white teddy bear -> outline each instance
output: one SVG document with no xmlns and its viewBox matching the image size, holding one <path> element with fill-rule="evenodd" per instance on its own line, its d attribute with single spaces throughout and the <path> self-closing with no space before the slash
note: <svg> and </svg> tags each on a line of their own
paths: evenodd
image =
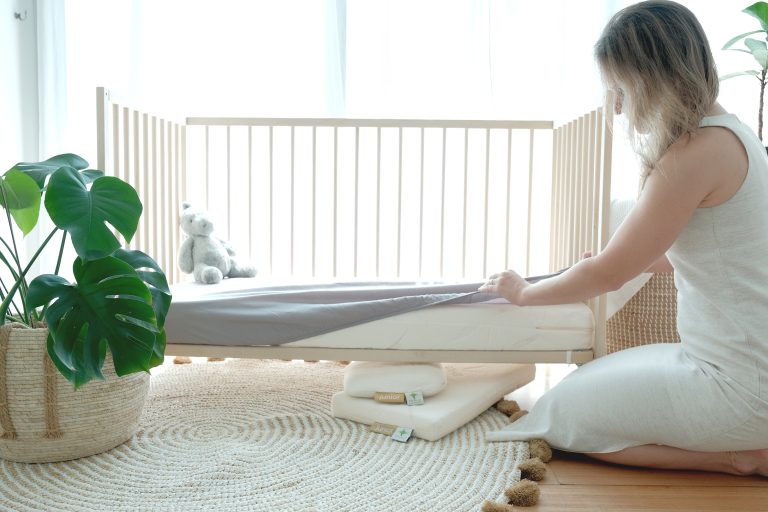
<svg viewBox="0 0 768 512">
<path fill-rule="evenodd" d="M 186 273 L 193 273 L 195 281 L 206 284 L 217 284 L 225 277 L 252 277 L 256 275 L 256 269 L 251 263 L 236 260 L 234 250 L 229 243 L 212 236 L 214 225 L 207 212 L 201 209 L 193 207 L 190 203 L 184 202 L 180 217 L 181 230 L 189 236 L 180 247 L 178 264 L 181 270 Z"/>
</svg>

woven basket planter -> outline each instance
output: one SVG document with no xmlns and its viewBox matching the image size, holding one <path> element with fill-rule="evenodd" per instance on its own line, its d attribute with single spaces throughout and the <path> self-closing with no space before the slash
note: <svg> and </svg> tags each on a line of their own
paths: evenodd
<svg viewBox="0 0 768 512">
<path fill-rule="evenodd" d="M 607 321 L 606 330 L 606 344 L 608 353 L 636 346 L 655 343 L 674 342 L 680 341 L 676 323 L 677 310 L 676 305 L 677 291 L 674 284 L 674 276 L 672 272 L 654 274 L 644 286 L 615 314 Z"/>
<path fill-rule="evenodd" d="M 16 462 L 55 462 L 88 456 L 108 450 L 128 440 L 135 433 L 149 387 L 149 374 L 141 372 L 122 377 L 116 377 L 111 357 L 107 355 L 103 370 L 106 380 L 91 381 L 77 390 L 59 373 L 47 353 L 46 344 L 48 330 L 6 325 L 0 328 L 0 457 Z"/>
</svg>

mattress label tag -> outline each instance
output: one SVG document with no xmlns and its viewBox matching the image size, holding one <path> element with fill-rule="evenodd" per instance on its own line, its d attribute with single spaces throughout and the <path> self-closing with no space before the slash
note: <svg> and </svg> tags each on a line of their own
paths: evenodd
<svg viewBox="0 0 768 512">
<path fill-rule="evenodd" d="M 385 403 L 398 404 L 402 404 L 406 402 L 406 398 L 405 393 L 389 392 L 374 392 L 374 400 L 378 402 Z"/>
<path fill-rule="evenodd" d="M 397 427 L 395 431 L 391 436 L 393 440 L 404 443 L 408 441 L 412 434 L 413 430 L 412 428 L 404 427 Z"/>
<path fill-rule="evenodd" d="M 424 405 L 425 402 L 422 391 L 412 391 L 405 393 L 406 401 L 407 405 L 412 406 Z"/>
<path fill-rule="evenodd" d="M 398 427 L 394 425 L 385 424 L 383 423 L 376 422 L 369 426 L 368 431 L 381 434 L 388 436 L 392 436 L 394 434 Z"/>
</svg>

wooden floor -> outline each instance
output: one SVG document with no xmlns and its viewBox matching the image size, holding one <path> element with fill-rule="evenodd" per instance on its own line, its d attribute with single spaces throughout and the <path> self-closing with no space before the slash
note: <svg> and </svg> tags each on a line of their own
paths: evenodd
<svg viewBox="0 0 768 512">
<path fill-rule="evenodd" d="M 687 471 L 665 471 L 623 467 L 599 462 L 580 455 L 556 451 L 553 460 L 547 464 L 548 470 L 546 478 L 540 484 L 541 496 L 538 505 L 520 510 L 550 512 L 575 511 L 656 511 L 695 512 L 713 511 L 724 512 L 768 512 L 768 479 L 760 477 L 740 477 L 722 474 Z M 576 366 L 556 365 L 537 365 L 537 380 L 509 395 L 525 409 L 529 409 L 540 395 L 573 370 Z"/>
</svg>

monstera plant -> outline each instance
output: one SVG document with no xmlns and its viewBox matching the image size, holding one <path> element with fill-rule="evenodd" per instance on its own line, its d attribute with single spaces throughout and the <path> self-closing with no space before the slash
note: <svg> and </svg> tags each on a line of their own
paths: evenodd
<svg viewBox="0 0 768 512">
<path fill-rule="evenodd" d="M 21 323 L 33 327 L 43 325 L 48 328 L 47 352 L 60 373 L 77 388 L 94 379 L 103 379 L 102 368 L 109 350 L 117 376 L 146 371 L 162 362 L 165 348 L 164 320 L 171 304 L 171 295 L 164 272 L 151 257 L 139 251 L 122 249 L 116 231 L 129 243 L 135 233 L 143 207 L 134 188 L 128 183 L 97 170 L 90 170 L 86 161 L 75 154 L 62 154 L 42 162 L 17 164 L 5 173 L 0 181 L 0 201 L 5 210 L 8 229 L 0 235 L 0 261 L 5 267 L 5 272 L 0 272 L 0 318 L 5 323 Z M 36 228 L 42 203 L 54 226 L 29 258 L 22 259 L 17 232 L 26 235 Z M 52 274 L 39 275 L 29 282 L 28 274 L 44 248 L 60 236 L 57 260 Z M 73 283 L 58 275 L 68 238 L 77 254 L 72 265 Z"/>
</svg>

